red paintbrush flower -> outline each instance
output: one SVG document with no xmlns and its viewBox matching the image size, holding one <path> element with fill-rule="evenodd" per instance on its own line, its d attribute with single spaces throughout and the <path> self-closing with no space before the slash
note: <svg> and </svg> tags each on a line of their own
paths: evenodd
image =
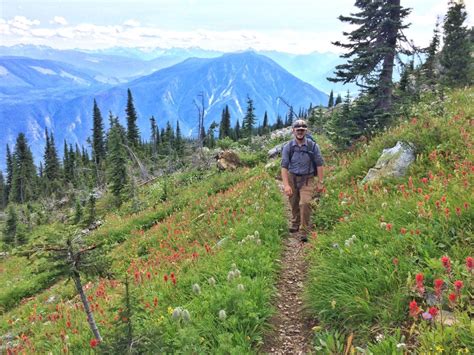
<svg viewBox="0 0 474 355">
<path fill-rule="evenodd" d="M 91 348 L 95 348 L 100 342 L 98 339 L 94 338 L 90 340 L 90 346 Z"/>
<path fill-rule="evenodd" d="M 466 267 L 468 271 L 468 272 L 472 272 L 472 271 L 474 268 L 474 260 L 471 256 L 467 256 L 469 257 L 466 257 Z"/>
<path fill-rule="evenodd" d="M 449 257 L 447 256 L 443 256 L 442 258 L 441 256 L 441 261 L 447 273 L 450 273 L 451 271 L 451 262 Z"/>
<path fill-rule="evenodd" d="M 414 300 L 412 300 L 409 305 L 409 307 L 410 313 L 409 311 L 410 316 L 416 318 L 417 316 L 420 312 L 420 310 L 418 306 L 416 301 Z"/>
</svg>

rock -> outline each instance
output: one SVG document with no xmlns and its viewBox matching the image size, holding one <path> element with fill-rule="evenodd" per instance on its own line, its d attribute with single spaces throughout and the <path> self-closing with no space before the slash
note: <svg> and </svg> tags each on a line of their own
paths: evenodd
<svg viewBox="0 0 474 355">
<path fill-rule="evenodd" d="M 0 259 L 3 258 L 7 258 L 9 255 L 9 253 L 7 252 L 0 252 Z"/>
<path fill-rule="evenodd" d="M 363 184 L 377 181 L 384 177 L 392 177 L 396 178 L 404 176 L 409 166 L 415 159 L 415 155 L 414 148 L 411 144 L 398 141 L 394 147 L 388 149 L 384 149 L 375 166 L 376 167 L 370 169 L 362 181 Z"/>
<path fill-rule="evenodd" d="M 287 142 L 286 142 L 279 144 L 268 151 L 267 155 L 269 159 L 275 158 L 279 156 L 280 155 L 283 148 L 286 143 L 287 145 Z"/>
<path fill-rule="evenodd" d="M 276 139 L 284 137 L 290 136 L 292 132 L 292 128 L 290 127 L 285 127 L 285 128 L 278 130 L 272 132 L 270 136 L 271 139 Z"/>
<path fill-rule="evenodd" d="M 46 304 L 50 304 L 55 302 L 56 301 L 56 297 L 55 295 L 51 295 L 45 302 Z"/>
<path fill-rule="evenodd" d="M 218 170 L 228 170 L 232 171 L 234 170 L 241 165 L 241 162 L 239 157 L 235 152 L 228 150 L 220 152 L 216 155 L 216 157 Z"/>
</svg>

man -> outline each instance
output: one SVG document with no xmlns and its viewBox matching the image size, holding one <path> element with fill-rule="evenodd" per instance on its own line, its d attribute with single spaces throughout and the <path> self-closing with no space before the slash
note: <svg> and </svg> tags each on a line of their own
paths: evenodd
<svg viewBox="0 0 474 355">
<path fill-rule="evenodd" d="M 292 130 L 294 137 L 289 143 L 285 145 L 282 151 L 281 173 L 284 186 L 284 192 L 289 198 L 291 206 L 292 216 L 290 232 L 294 233 L 299 231 L 299 237 L 302 242 L 306 242 L 311 228 L 311 215 L 312 211 L 310 202 L 317 191 L 321 191 L 323 187 L 323 169 L 324 161 L 321 155 L 319 147 L 315 142 L 306 137 L 307 131 L 307 124 L 303 119 L 298 119 L 293 123 Z"/>
</svg>

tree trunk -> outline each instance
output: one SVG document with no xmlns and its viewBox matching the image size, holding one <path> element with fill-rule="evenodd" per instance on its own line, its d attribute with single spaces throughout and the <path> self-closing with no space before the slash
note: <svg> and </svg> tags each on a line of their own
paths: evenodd
<svg viewBox="0 0 474 355">
<path fill-rule="evenodd" d="M 102 341 L 102 338 L 99 332 L 99 330 L 95 321 L 87 298 L 84 292 L 80 278 L 80 274 L 77 270 L 73 270 L 72 275 L 76 288 L 76 289 L 79 294 L 85 310 L 87 316 L 87 320 L 89 324 L 91 330 L 97 340 Z"/>
<path fill-rule="evenodd" d="M 379 84 L 379 91 L 381 95 L 379 101 L 378 108 L 386 112 L 390 111 L 392 104 L 392 99 L 393 83 L 392 78 L 396 48 L 397 36 L 400 19 L 400 0 L 389 1 L 391 7 L 390 12 L 390 18 L 387 27 L 387 44 L 386 42 L 387 52 L 385 56 L 384 56 L 382 69 Z"/>
</svg>

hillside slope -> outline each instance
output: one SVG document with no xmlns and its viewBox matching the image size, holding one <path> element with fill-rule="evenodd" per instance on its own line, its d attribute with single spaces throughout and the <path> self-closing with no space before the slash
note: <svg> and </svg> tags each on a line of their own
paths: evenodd
<svg viewBox="0 0 474 355">
<path fill-rule="evenodd" d="M 320 350 L 328 350 L 324 344 L 340 344 L 339 348 L 330 350 L 336 353 L 342 353 L 349 337 L 354 344 L 374 353 L 430 353 L 444 349 L 448 354 L 474 349 L 472 334 L 473 256 L 474 185 L 473 146 L 474 89 L 451 92 L 445 100 L 435 96 L 427 96 L 411 110 L 411 118 L 376 138 L 368 146 L 361 146 L 355 153 L 334 155 L 326 193 L 320 201 L 314 221 L 319 228 L 318 237 L 311 260 L 313 264 L 310 281 L 307 287 L 307 297 L 312 313 L 321 321 L 322 329 L 316 334 L 315 343 Z M 387 180 L 371 185 L 362 185 L 361 181 L 368 169 L 374 165 L 383 149 L 393 147 L 397 141 L 409 142 L 416 147 L 417 158 L 405 178 Z"/>
</svg>

